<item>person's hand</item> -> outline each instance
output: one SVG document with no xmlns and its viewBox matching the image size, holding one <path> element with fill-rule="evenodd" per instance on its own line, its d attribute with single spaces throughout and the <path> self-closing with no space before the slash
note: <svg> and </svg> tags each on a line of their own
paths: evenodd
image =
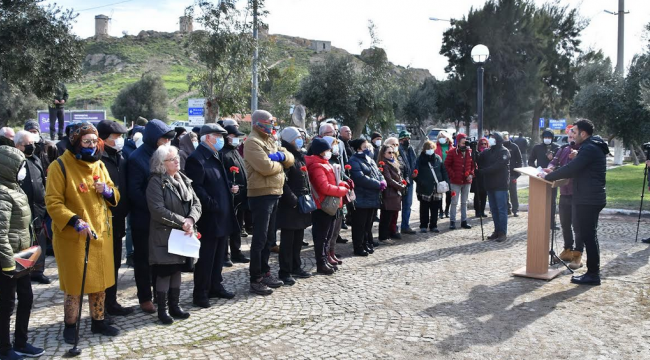
<svg viewBox="0 0 650 360">
<path fill-rule="evenodd" d="M 350 189 L 354 189 L 355 185 L 354 186 L 354 181 L 352 179 L 348 179 L 347 182 L 348 184 Z"/>
<path fill-rule="evenodd" d="M 572 150 L 568 157 L 570 158 L 568 159 L 573 159 L 577 156 L 578 152 L 577 150 Z"/>
<path fill-rule="evenodd" d="M 84 238 L 89 237 L 94 237 L 93 232 L 88 223 L 81 219 L 78 219 L 75 225 L 75 229 L 78 233 L 78 234 L 83 236 Z"/>
<path fill-rule="evenodd" d="M 547 156 L 548 160 L 553 160 L 553 155 L 552 153 L 548 153 Z"/>
<path fill-rule="evenodd" d="M 194 224 L 194 220 L 191 218 L 185 218 L 184 222 L 183 223 L 182 228 L 185 232 L 186 234 L 191 232 L 192 231 L 193 231 Z"/>
<path fill-rule="evenodd" d="M 543 179 L 545 178 L 546 174 L 547 173 L 538 173 L 537 176 Z"/>
<path fill-rule="evenodd" d="M 387 182 L 385 180 L 381 180 L 383 181 L 380 181 L 380 191 L 382 191 L 386 189 L 387 187 Z"/>
<path fill-rule="evenodd" d="M 62 100 L 58 103 L 61 104 L 65 104 L 65 100 Z"/>
<path fill-rule="evenodd" d="M 54 102 L 54 104 L 60 104 L 59 100 L 55 99 Z"/>
<path fill-rule="evenodd" d="M 551 173 L 553 170 L 549 168 L 546 168 L 542 169 L 546 174 Z"/>
<path fill-rule="evenodd" d="M 650 160 L 646 160 L 646 166 L 650 167 Z"/>
<path fill-rule="evenodd" d="M 238 185 L 234 185 L 231 187 L 231 191 L 233 194 L 237 194 L 239 191 L 239 187 Z"/>
<path fill-rule="evenodd" d="M 94 182 L 93 185 L 97 193 L 101 194 L 104 192 L 105 188 L 105 183 L 101 182 Z"/>
<path fill-rule="evenodd" d="M 468 181 L 471 181 L 473 178 L 472 174 L 471 176 L 470 174 L 467 178 Z"/>
<path fill-rule="evenodd" d="M 350 187 L 349 184 L 346 182 L 342 181 L 338 184 L 340 187 L 344 187 L 348 189 L 349 191 Z"/>
</svg>

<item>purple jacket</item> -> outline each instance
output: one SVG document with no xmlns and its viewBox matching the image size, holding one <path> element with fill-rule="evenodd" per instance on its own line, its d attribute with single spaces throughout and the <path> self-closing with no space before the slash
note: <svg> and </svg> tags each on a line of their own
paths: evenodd
<svg viewBox="0 0 650 360">
<path fill-rule="evenodd" d="M 561 147 L 557 152 L 554 158 L 549 164 L 549 166 L 553 166 L 555 168 L 562 166 L 564 166 L 572 160 L 568 157 L 573 149 L 568 145 Z M 573 192 L 572 187 L 572 181 L 570 178 L 567 184 L 560 187 L 560 194 L 563 195 L 572 196 Z"/>
</svg>

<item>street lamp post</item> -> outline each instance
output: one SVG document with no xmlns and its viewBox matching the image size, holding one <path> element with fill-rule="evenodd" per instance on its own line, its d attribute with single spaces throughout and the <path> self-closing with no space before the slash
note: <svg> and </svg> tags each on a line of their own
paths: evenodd
<svg viewBox="0 0 650 360">
<path fill-rule="evenodd" d="M 489 56 L 489 49 L 484 45 L 479 44 L 474 47 L 471 52 L 471 57 L 473 62 L 478 65 L 477 70 L 477 112 L 478 118 L 477 131 L 479 140 L 483 135 L 483 89 L 484 69 L 483 64 L 488 60 Z"/>
</svg>

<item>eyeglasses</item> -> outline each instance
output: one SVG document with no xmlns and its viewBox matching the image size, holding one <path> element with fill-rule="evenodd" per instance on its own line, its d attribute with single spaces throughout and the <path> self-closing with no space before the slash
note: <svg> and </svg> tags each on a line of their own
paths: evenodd
<svg viewBox="0 0 650 360">
<path fill-rule="evenodd" d="M 168 162 L 176 162 L 180 160 L 179 156 L 176 156 L 170 159 L 166 159 L 163 161 Z"/>
<path fill-rule="evenodd" d="M 389 151 L 385 153 L 389 154 L 394 154 L 394 152 L 392 151 Z"/>
<path fill-rule="evenodd" d="M 97 139 L 82 139 L 81 142 L 84 145 L 89 145 L 94 144 L 92 145 L 98 144 L 99 140 Z"/>
</svg>

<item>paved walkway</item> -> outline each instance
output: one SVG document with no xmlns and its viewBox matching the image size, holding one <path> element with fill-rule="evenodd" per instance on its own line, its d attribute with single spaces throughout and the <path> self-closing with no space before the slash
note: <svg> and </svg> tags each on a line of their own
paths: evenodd
<svg viewBox="0 0 650 360">
<path fill-rule="evenodd" d="M 503 243 L 481 242 L 478 220 L 472 219 L 473 229 L 449 232 L 447 218 L 439 224 L 442 234 L 406 236 L 394 246 L 382 246 L 368 258 L 351 257 L 351 244 L 341 246 L 336 250 L 345 258 L 341 270 L 332 276 L 316 276 L 277 290 L 268 298 L 248 294 L 247 266 L 240 264 L 224 271 L 225 285 L 237 293 L 236 299 L 213 301 L 210 310 L 191 307 L 192 274 L 183 274 L 182 302 L 191 312 L 191 318 L 166 326 L 160 325 L 155 316 L 138 311 L 129 317 L 116 318 L 116 325 L 123 332 L 117 339 L 92 335 L 86 310 L 82 327 L 82 359 L 231 359 L 248 358 L 265 359 L 370 358 L 393 359 L 635 359 L 650 358 L 649 246 L 633 241 L 637 223 L 623 217 L 602 217 L 599 233 L 601 244 L 603 285 L 599 287 L 580 287 L 569 283 L 570 275 L 564 274 L 550 282 L 512 277 L 511 272 L 525 264 L 527 213 L 509 219 L 509 240 Z M 62 341 L 63 306 L 54 263 L 50 256 L 46 273 L 56 280 L 50 285 L 34 285 L 35 303 L 30 328 L 33 344 L 47 348 L 47 358 L 59 358 L 71 347 Z M 137 305 L 132 269 L 124 267 L 120 271 L 120 301 L 125 305 Z M 306 269 L 314 272 L 313 247 L 308 247 L 302 253 Z M 645 220 L 641 227 L 643 236 L 650 236 L 650 224 Z M 486 235 L 493 231 L 489 217 L 485 223 Z M 272 255 L 272 268 L 277 271 L 277 255 Z"/>
</svg>

